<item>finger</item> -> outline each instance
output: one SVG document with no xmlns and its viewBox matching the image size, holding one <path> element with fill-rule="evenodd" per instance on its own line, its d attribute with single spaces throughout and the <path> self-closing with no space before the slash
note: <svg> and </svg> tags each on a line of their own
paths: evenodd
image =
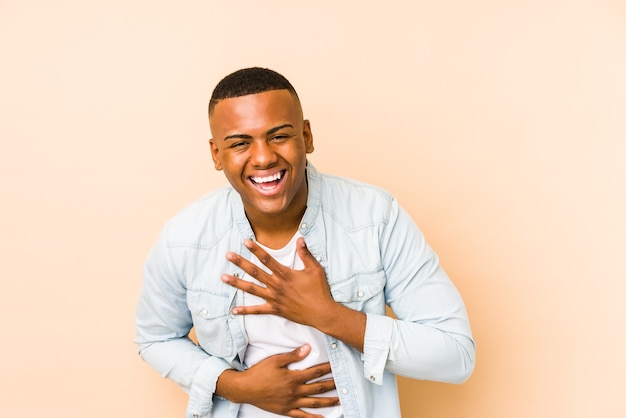
<svg viewBox="0 0 626 418">
<path fill-rule="evenodd" d="M 260 297 L 264 299 L 268 298 L 268 290 L 264 287 L 257 284 L 253 282 L 249 281 L 227 274 L 223 274 L 220 279 L 225 283 L 252 295 Z"/>
<path fill-rule="evenodd" d="M 222 274 L 221 279 L 223 282 L 232 286 L 245 292 L 263 299 L 267 299 L 269 296 L 268 289 L 253 282 L 248 281 L 226 274 Z M 231 313 L 238 315 L 263 314 L 271 314 L 275 312 L 268 303 L 260 305 L 244 306 L 237 306 L 232 308 Z"/>
<path fill-rule="evenodd" d="M 319 408 L 337 406 L 340 402 L 338 397 L 303 397 L 296 403 L 299 408 Z"/>
<path fill-rule="evenodd" d="M 299 237 L 297 241 L 296 247 L 298 255 L 302 261 L 305 269 L 315 266 L 320 266 L 319 262 L 313 255 L 309 250 L 303 237 Z"/>
<path fill-rule="evenodd" d="M 294 370 L 297 375 L 298 380 L 303 383 L 306 383 L 319 378 L 328 374 L 332 372 L 332 370 L 329 362 L 323 363 L 301 370 Z"/>
<path fill-rule="evenodd" d="M 272 281 L 272 275 L 264 271 L 256 265 L 248 260 L 233 252 L 227 252 L 226 255 L 227 260 L 236 265 L 246 272 L 250 276 L 256 279 L 262 283 L 266 286 L 271 285 Z"/>
<path fill-rule="evenodd" d="M 246 239 L 244 242 L 244 246 L 250 250 L 257 258 L 261 263 L 267 267 L 273 272 L 275 276 L 278 276 L 282 278 L 287 278 L 289 270 L 283 265 L 277 261 L 255 242 L 250 239 Z"/>
<path fill-rule="evenodd" d="M 328 379 L 330 380 L 325 380 L 311 383 L 304 385 L 301 394 L 307 396 L 316 395 L 320 395 L 328 392 L 335 389 L 336 387 L 335 383 L 333 379 Z"/>
<path fill-rule="evenodd" d="M 297 409 L 289 412 L 288 412 L 287 416 L 293 418 L 325 418 L 323 417 L 324 416 L 311 414 L 301 410 Z"/>
<path fill-rule="evenodd" d="M 231 312 L 236 315 L 253 315 L 270 314 L 274 314 L 275 312 L 269 304 L 262 304 L 264 305 L 242 306 L 237 306 L 232 308 Z"/>
<path fill-rule="evenodd" d="M 317 417 L 318 415 L 307 413 L 300 408 L 305 408 L 314 409 L 318 408 L 331 407 L 340 405 L 340 401 L 338 397 L 303 397 L 298 400 L 294 405 L 301 409 L 289 411 L 291 412 L 287 416 L 302 417 Z M 306 415 L 300 415 L 300 412 L 304 413 Z M 291 413 L 296 413 L 292 416 Z"/>
</svg>

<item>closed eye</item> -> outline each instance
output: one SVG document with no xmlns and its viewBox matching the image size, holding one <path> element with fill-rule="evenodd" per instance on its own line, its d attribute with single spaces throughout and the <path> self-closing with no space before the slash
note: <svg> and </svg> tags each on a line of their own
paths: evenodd
<svg viewBox="0 0 626 418">
<path fill-rule="evenodd" d="M 280 135 L 275 135 L 271 137 L 271 140 L 276 141 L 280 141 L 288 139 L 292 136 L 291 135 L 283 134 L 278 134 Z"/>
<path fill-rule="evenodd" d="M 240 148 L 245 146 L 249 144 L 246 142 L 241 141 L 239 142 L 230 143 L 229 148 Z"/>
</svg>

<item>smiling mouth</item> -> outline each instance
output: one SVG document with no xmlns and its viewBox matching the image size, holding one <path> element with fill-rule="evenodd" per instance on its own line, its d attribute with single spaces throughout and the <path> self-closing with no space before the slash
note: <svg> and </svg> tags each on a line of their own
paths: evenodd
<svg viewBox="0 0 626 418">
<path fill-rule="evenodd" d="M 262 190 L 271 190 L 275 188 L 279 185 L 283 178 L 285 174 L 286 170 L 282 170 L 271 176 L 250 176 L 249 178 L 252 184 L 256 187 Z"/>
</svg>

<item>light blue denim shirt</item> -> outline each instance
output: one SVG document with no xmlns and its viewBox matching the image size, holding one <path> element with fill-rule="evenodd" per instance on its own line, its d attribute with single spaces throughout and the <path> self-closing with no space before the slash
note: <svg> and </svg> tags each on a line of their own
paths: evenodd
<svg viewBox="0 0 626 418">
<path fill-rule="evenodd" d="M 309 163 L 307 167 L 308 187 L 307 208 L 299 227 L 310 251 L 324 267 L 334 300 L 367 314 L 364 354 L 334 338 L 327 336 L 327 350 L 345 418 L 401 417 L 395 375 L 418 379 L 457 383 L 465 381 L 474 369 L 475 347 L 462 298 L 439 264 L 438 259 L 413 221 L 390 194 L 376 187 L 343 178 L 321 174 Z M 226 252 L 235 251 L 249 259 L 251 254 L 243 245 L 244 238 L 255 238 L 239 195 L 230 186 L 213 192 L 183 210 L 168 222 L 146 262 L 143 283 L 136 315 L 137 342 L 141 357 L 164 376 L 179 384 L 189 395 L 186 417 L 236 418 L 239 406 L 213 394 L 221 371 L 231 368 L 242 370 L 247 341 L 242 317 L 231 315 L 230 310 L 241 302 L 241 292 L 219 280 L 223 273 L 244 275 L 243 271 L 225 259 Z M 199 345 L 194 344 L 187 336 L 194 326 Z M 386 316 L 386 305 L 390 306 L 398 320 Z"/>
</svg>

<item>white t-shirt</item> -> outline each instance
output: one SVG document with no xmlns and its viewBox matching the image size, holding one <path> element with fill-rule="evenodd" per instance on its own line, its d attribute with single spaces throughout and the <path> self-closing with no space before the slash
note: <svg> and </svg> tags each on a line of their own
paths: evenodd
<svg viewBox="0 0 626 418">
<path fill-rule="evenodd" d="M 244 315 L 245 330 L 248 336 L 249 343 L 244 360 L 245 364 L 251 366 L 268 357 L 276 354 L 290 352 L 306 343 L 312 347 L 309 355 L 299 362 L 290 364 L 288 369 L 305 369 L 312 366 L 329 361 L 324 334 L 314 328 L 296 323 L 275 315 Z M 260 246 L 279 262 L 284 265 L 300 271 L 304 266 L 296 251 L 296 239 L 301 236 L 298 232 L 285 247 L 275 250 Z M 280 416 L 247 404 L 242 404 L 239 413 L 239 418 L 274 418 Z M 328 418 L 342 418 L 342 411 L 341 406 L 334 407 L 303 409 L 308 412 L 321 415 Z M 259 305 L 265 303 L 263 299 L 244 292 L 243 297 L 244 305 L 248 306 Z M 253 254 L 251 262 L 266 270 L 268 270 Z M 328 397 L 336 397 L 338 393 L 334 390 L 317 396 Z M 257 280 L 245 274 L 243 279 L 260 284 Z M 314 380 L 322 380 L 330 378 L 330 374 Z"/>
</svg>

